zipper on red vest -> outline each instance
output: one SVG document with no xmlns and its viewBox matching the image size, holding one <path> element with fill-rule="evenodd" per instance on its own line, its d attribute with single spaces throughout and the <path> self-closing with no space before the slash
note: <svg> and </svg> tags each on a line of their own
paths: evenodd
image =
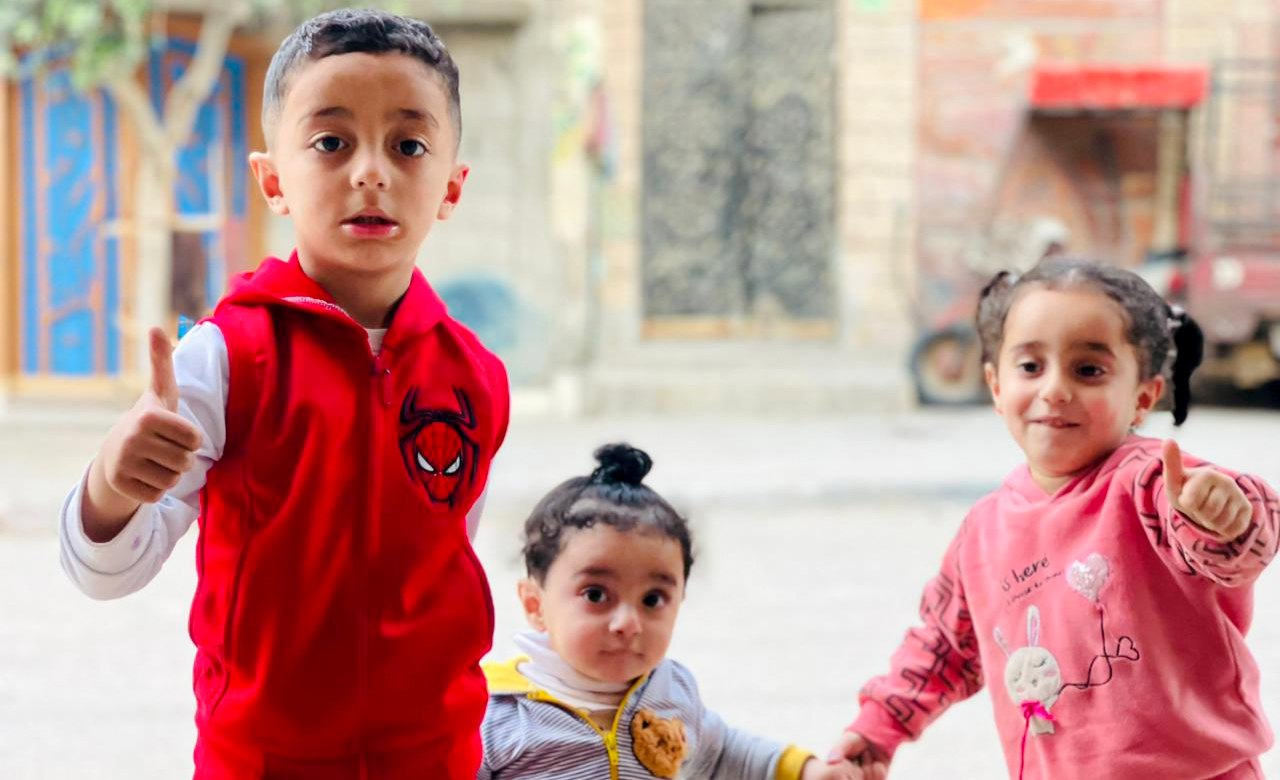
<svg viewBox="0 0 1280 780">
<path fill-rule="evenodd" d="M 380 353 L 373 356 L 372 374 L 375 378 L 375 382 L 380 382 L 381 402 L 383 406 L 388 407 L 392 405 L 392 386 L 390 370 L 382 359 Z"/>
<path fill-rule="evenodd" d="M 368 715 L 368 696 L 369 590 L 369 575 L 373 552 L 375 527 L 381 512 L 380 503 L 380 484 L 382 447 L 383 409 L 390 406 L 392 393 L 390 370 L 381 355 L 373 355 L 370 379 L 370 403 L 371 425 L 369 445 L 368 491 L 366 505 L 367 513 L 363 527 L 359 529 L 358 560 L 358 609 L 357 706 L 359 732 L 357 748 L 360 755 L 361 777 L 365 777 L 366 722 Z"/>
</svg>

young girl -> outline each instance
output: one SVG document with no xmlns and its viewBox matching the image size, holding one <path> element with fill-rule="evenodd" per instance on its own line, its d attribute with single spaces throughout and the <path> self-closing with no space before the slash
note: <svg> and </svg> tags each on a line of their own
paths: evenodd
<svg viewBox="0 0 1280 780">
<path fill-rule="evenodd" d="M 486 665 L 491 697 L 482 730 L 484 757 L 479 779 L 628 780 L 642 778 L 720 778 L 726 780 L 859 779 L 862 772 L 850 763 L 824 764 L 805 752 L 735 731 L 703 706 L 693 675 L 681 665 L 665 658 L 692 562 L 690 531 L 684 518 L 641 481 L 652 464 L 646 453 L 620 443 L 596 451 L 599 466 L 590 476 L 569 479 L 543 498 L 526 522 L 524 552 L 528 575 L 519 585 L 519 597 L 533 631 L 517 635 L 516 643 L 526 655 L 503 665 Z"/>
<path fill-rule="evenodd" d="M 832 752 L 832 757 L 863 758 L 879 774 L 902 742 L 917 738 L 948 706 L 977 692 L 988 678 L 1011 778 L 1080 779 L 1238 780 L 1261 778 L 1258 758 L 1273 742 L 1259 702 L 1259 670 L 1244 641 L 1253 610 L 1251 584 L 1277 552 L 1280 509 L 1275 492 L 1261 481 L 1182 456 L 1176 444 L 1133 435 L 1164 390 L 1163 368 L 1172 348 L 1175 423 L 1186 417 L 1189 375 L 1200 360 L 1201 340 L 1195 324 L 1174 314 L 1148 284 L 1129 272 L 1085 261 L 1047 262 L 1020 278 L 1000 274 L 984 291 L 977 316 L 986 372 L 995 407 L 1028 460 L 967 515 L 921 601 L 922 626 L 911 630 L 891 660 L 891 671 L 862 688 L 860 714 Z"/>
</svg>

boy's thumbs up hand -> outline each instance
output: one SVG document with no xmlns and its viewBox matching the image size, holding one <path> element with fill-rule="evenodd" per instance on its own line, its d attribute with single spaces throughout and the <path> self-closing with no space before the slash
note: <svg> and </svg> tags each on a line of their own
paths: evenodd
<svg viewBox="0 0 1280 780">
<path fill-rule="evenodd" d="M 1165 488 L 1170 504 L 1194 523 L 1225 540 L 1235 539 L 1248 530 L 1252 520 L 1253 506 L 1234 479 L 1210 466 L 1202 466 L 1189 469 L 1184 468 L 1179 445 L 1171 440 L 1165 440 L 1162 450 Z"/>
<path fill-rule="evenodd" d="M 163 408 L 171 412 L 177 412 L 179 394 L 172 361 L 173 348 L 164 332 L 159 328 L 152 328 L 149 333 L 150 346 L 151 380 L 149 391 Z"/>
<path fill-rule="evenodd" d="M 82 520 L 86 532 L 93 541 L 105 541 L 114 537 L 141 503 L 154 503 L 176 485 L 181 475 L 192 468 L 202 437 L 200 430 L 191 422 L 178 414 L 179 392 L 172 361 L 172 348 L 163 330 L 155 328 L 150 331 L 151 379 L 147 390 L 108 434 L 90 470 L 82 512 Z"/>
<path fill-rule="evenodd" d="M 179 393 L 172 360 L 172 346 L 162 329 L 154 328 L 149 333 L 152 376 L 148 389 L 112 431 L 103 447 L 104 470 L 107 484 L 118 494 L 140 503 L 157 502 L 194 464 L 194 455 L 201 442 L 201 434 L 194 424 L 178 414 Z"/>
</svg>

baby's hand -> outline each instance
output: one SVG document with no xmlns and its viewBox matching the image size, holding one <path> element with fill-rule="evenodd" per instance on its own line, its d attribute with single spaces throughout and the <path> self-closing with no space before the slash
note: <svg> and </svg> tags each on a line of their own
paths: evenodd
<svg viewBox="0 0 1280 780">
<path fill-rule="evenodd" d="M 837 769 L 850 764 L 856 773 L 850 776 L 856 780 L 883 780 L 887 775 L 890 759 L 858 733 L 853 731 L 845 731 L 827 756 L 826 767 Z M 850 775 L 834 774 L 836 775 L 820 775 L 823 777 L 844 778 Z M 801 780 L 809 780 L 806 776 Z"/>
<path fill-rule="evenodd" d="M 838 763 L 825 763 L 813 757 L 803 767 L 800 780 L 883 780 L 884 776 L 883 766 L 875 772 L 855 765 L 847 760 L 842 760 Z"/>
<path fill-rule="evenodd" d="M 1184 470 L 1179 445 L 1170 439 L 1164 443 L 1162 453 L 1166 491 L 1171 505 L 1198 525 L 1225 540 L 1235 539 L 1248 530 L 1252 521 L 1253 507 L 1243 491 L 1231 477 L 1218 471 L 1211 466 L 1202 466 Z"/>
</svg>

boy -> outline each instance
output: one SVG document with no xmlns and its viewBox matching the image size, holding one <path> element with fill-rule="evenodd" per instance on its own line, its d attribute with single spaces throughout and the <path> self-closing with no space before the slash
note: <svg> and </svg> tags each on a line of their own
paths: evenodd
<svg viewBox="0 0 1280 780">
<path fill-rule="evenodd" d="M 280 45 L 266 77 L 263 118 L 269 150 L 251 155 L 250 165 L 272 211 L 293 218 L 298 244 L 289 262 L 271 259 L 236 280 L 210 319 L 190 331 L 173 354 L 162 331 L 152 330 L 152 387 L 110 432 L 83 480 L 64 505 L 61 530 L 62 565 L 80 588 L 97 599 L 123 596 L 149 582 L 198 513 L 198 581 L 190 618 L 197 713 L 196 778 L 473 779 L 480 759 L 479 729 L 488 696 L 478 662 L 491 645 L 494 618 L 486 578 L 468 541 L 493 455 L 506 432 L 509 397 L 503 364 L 452 318 L 415 267 L 415 257 L 433 222 L 451 216 L 469 170 L 455 159 L 460 130 L 457 68 L 427 24 L 375 11 L 343 10 L 310 19 Z"/>
</svg>

